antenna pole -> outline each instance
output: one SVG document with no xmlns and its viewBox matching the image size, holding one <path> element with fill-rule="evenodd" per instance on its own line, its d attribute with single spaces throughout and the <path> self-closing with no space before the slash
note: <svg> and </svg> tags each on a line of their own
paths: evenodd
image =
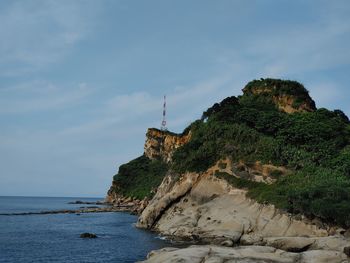
<svg viewBox="0 0 350 263">
<path fill-rule="evenodd" d="M 166 95 L 164 95 L 164 99 L 163 110 L 163 117 L 161 125 L 161 130 L 165 131 L 167 130 L 166 123 Z"/>
</svg>

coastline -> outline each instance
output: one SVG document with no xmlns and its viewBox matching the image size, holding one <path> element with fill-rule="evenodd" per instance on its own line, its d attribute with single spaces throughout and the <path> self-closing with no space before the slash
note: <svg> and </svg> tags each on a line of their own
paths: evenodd
<svg viewBox="0 0 350 263">
<path fill-rule="evenodd" d="M 151 231 L 145 231 L 135 228 L 137 216 L 128 211 L 114 211 L 116 212 L 86 213 L 78 214 L 72 213 L 48 214 L 28 216 L 0 216 L 0 248 L 1 262 L 13 263 L 18 262 L 60 262 L 64 263 L 85 262 L 103 263 L 107 262 L 126 262 L 131 263 L 145 259 L 149 251 L 173 245 L 170 241 L 159 238 L 157 234 Z M 3 198 L 0 203 L 0 209 L 1 213 L 22 212 L 38 212 L 40 207 L 44 209 L 61 210 L 67 209 L 76 210 L 81 206 L 89 205 L 69 205 L 68 201 L 75 201 L 71 198 L 59 198 L 54 200 L 50 198 L 14 198 L 10 203 L 8 199 Z M 93 239 L 84 239 L 79 236 L 86 232 L 96 234 L 97 238 Z M 79 199 L 86 201 L 96 201 L 92 199 Z"/>
</svg>

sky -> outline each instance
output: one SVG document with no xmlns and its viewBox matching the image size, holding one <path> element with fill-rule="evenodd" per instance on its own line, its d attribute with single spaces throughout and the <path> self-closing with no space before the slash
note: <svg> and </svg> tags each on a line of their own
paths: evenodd
<svg viewBox="0 0 350 263">
<path fill-rule="evenodd" d="M 147 127 L 161 127 L 163 95 L 167 95 L 167 114 L 168 130 L 180 132 L 214 103 L 233 95 L 240 95 L 243 87 L 250 80 L 269 77 L 296 80 L 304 84 L 319 107 L 342 110 L 350 116 L 350 15 L 350 1 L 294 0 L 211 1 L 207 0 L 149 0 L 145 1 L 115 0 L 56 0 L 28 1 L 4 0 L 0 2 L 0 195 L 45 196 L 104 197 L 119 166 L 142 154 Z"/>
</svg>

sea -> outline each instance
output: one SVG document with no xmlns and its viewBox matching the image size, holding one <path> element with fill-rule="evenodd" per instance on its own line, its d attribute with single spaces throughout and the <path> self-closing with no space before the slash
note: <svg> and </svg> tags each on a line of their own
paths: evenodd
<svg viewBox="0 0 350 263">
<path fill-rule="evenodd" d="M 155 233 L 136 228 L 137 216 L 124 212 L 108 212 L 104 213 L 68 214 L 11 215 L 0 215 L 0 263 L 52 262 L 77 263 L 91 262 L 98 263 L 103 262 L 126 263 L 140 261 L 146 259 L 147 253 L 153 250 L 173 245 L 168 241 L 161 238 Z M 68 209 L 77 209 L 82 206 L 86 207 L 90 205 L 67 204 L 79 200 L 91 202 L 102 201 L 102 199 L 95 198 L 41 197 L 0 197 L 0 214 L 35 212 Z M 99 238 L 91 239 L 80 238 L 80 234 L 87 232 L 96 234 Z"/>
</svg>

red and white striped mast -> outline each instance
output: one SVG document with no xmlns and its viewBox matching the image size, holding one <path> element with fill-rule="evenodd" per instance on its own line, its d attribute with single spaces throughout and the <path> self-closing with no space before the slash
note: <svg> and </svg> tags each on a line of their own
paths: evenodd
<svg viewBox="0 0 350 263">
<path fill-rule="evenodd" d="M 165 131 L 167 130 L 166 123 L 166 95 L 164 95 L 164 99 L 163 110 L 163 117 L 161 125 L 161 130 Z"/>
</svg>

